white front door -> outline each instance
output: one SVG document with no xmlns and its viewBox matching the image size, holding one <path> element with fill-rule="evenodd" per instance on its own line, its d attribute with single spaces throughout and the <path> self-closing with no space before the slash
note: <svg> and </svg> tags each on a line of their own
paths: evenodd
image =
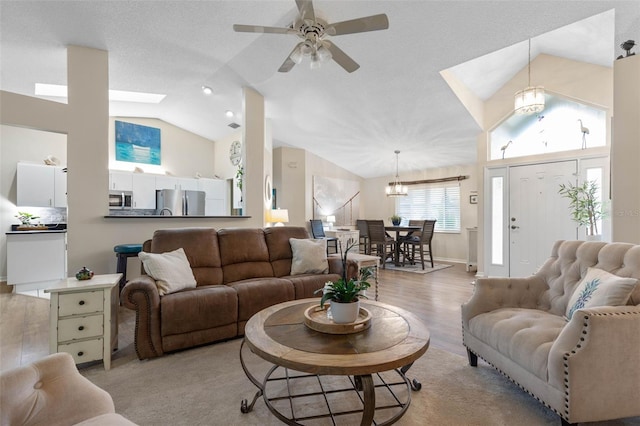
<svg viewBox="0 0 640 426">
<path fill-rule="evenodd" d="M 554 242 L 558 240 L 577 240 L 577 226 L 571 219 L 568 200 L 558 194 L 559 184 L 564 183 L 576 183 L 577 161 L 568 161 L 511 167 L 509 171 L 509 212 L 508 216 L 509 248 L 509 277 L 524 277 L 535 273 L 549 256 Z"/>
</svg>

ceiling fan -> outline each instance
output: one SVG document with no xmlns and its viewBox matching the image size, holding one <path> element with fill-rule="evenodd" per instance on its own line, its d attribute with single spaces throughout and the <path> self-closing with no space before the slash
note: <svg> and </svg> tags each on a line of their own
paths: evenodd
<svg viewBox="0 0 640 426">
<path fill-rule="evenodd" d="M 290 27 L 269 27 L 253 25 L 233 25 L 234 31 L 239 32 L 270 33 L 277 34 L 290 34 L 295 35 L 302 39 L 292 50 L 278 70 L 280 72 L 288 72 L 305 57 L 309 57 L 311 61 L 311 68 L 317 68 L 322 63 L 332 59 L 350 73 L 358 69 L 360 65 L 332 42 L 327 40 L 327 36 L 334 36 L 387 29 L 389 25 L 386 14 L 381 14 L 334 23 L 328 23 L 316 16 L 311 0 L 295 0 L 299 13 L 295 20 Z"/>
</svg>

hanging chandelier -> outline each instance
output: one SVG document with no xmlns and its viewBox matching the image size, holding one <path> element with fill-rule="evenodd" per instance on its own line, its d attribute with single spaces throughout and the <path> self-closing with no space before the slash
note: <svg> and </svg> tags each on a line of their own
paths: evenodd
<svg viewBox="0 0 640 426">
<path fill-rule="evenodd" d="M 544 88 L 541 86 L 531 87 L 531 39 L 529 39 L 528 62 L 528 87 L 520 91 L 516 92 L 514 106 L 515 114 L 524 115 L 528 115 L 540 112 L 545 108 L 545 97 Z"/>
<path fill-rule="evenodd" d="M 386 188 L 386 195 L 390 197 L 407 196 L 408 192 L 407 186 L 402 184 L 399 178 L 398 167 L 398 156 L 400 152 L 399 150 L 395 150 L 396 158 L 396 173 L 394 182 L 390 183 Z"/>
</svg>

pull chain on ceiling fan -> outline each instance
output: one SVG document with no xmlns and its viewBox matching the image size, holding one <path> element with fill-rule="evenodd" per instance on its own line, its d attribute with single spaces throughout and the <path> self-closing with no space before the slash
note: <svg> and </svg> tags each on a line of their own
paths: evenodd
<svg viewBox="0 0 640 426">
<path fill-rule="evenodd" d="M 316 17 L 313 5 L 311 0 L 295 0 L 299 14 L 289 28 L 234 24 L 233 27 L 236 32 L 246 32 L 280 34 L 290 34 L 295 35 L 302 39 L 293 49 L 279 68 L 278 72 L 288 72 L 305 57 L 309 57 L 311 61 L 311 68 L 317 68 L 322 63 L 332 59 L 348 72 L 350 73 L 361 67 L 352 58 L 330 41 L 326 37 L 388 29 L 389 25 L 386 14 L 380 14 L 329 24 Z"/>
</svg>

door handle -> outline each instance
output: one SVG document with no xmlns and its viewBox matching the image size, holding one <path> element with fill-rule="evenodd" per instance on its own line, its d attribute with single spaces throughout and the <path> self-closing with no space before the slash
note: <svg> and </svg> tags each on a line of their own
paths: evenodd
<svg viewBox="0 0 640 426">
<path fill-rule="evenodd" d="M 512 225 L 511 228 L 511 229 L 516 230 L 514 229 L 519 229 L 519 226 Z"/>
</svg>

